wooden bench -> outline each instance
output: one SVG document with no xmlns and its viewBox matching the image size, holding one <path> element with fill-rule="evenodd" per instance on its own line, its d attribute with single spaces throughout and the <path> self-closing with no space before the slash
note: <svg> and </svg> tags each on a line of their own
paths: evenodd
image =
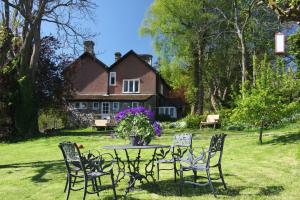
<svg viewBox="0 0 300 200">
<path fill-rule="evenodd" d="M 108 119 L 96 119 L 95 118 L 93 127 L 97 128 L 98 129 L 103 128 L 107 129 L 105 128 L 110 128 L 115 126 L 115 123 Z"/>
<path fill-rule="evenodd" d="M 216 128 L 216 126 L 218 123 L 219 119 L 219 115 L 208 115 L 206 119 L 206 121 L 201 121 L 200 124 L 200 128 L 202 128 L 202 126 L 209 125 L 213 125 L 214 128 Z"/>
</svg>

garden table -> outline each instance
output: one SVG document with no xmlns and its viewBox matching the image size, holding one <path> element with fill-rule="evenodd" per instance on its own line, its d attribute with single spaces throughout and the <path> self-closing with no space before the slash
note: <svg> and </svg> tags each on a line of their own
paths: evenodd
<svg viewBox="0 0 300 200">
<path fill-rule="evenodd" d="M 121 145 L 117 145 L 105 146 L 102 148 L 109 150 L 114 150 L 115 155 L 115 159 L 118 167 L 118 172 L 116 180 L 116 182 L 118 182 L 126 176 L 124 175 L 128 175 L 130 180 L 129 179 L 128 186 L 125 191 L 125 196 L 131 189 L 133 191 L 136 180 L 139 180 L 143 184 L 142 180 L 144 179 L 149 183 L 148 177 L 152 178 L 153 182 L 155 182 L 154 173 L 154 168 L 155 164 L 154 163 L 157 149 L 166 148 L 170 148 L 170 145 L 163 145 L 153 144 L 151 145 L 143 146 Z M 145 172 L 143 175 L 140 171 L 141 154 L 141 150 L 146 150 L 149 149 L 154 149 L 151 159 L 146 161 L 145 168 Z M 128 150 L 138 150 L 135 158 L 131 160 Z M 126 157 L 126 161 L 122 160 L 118 153 L 118 150 L 125 151 Z M 127 173 L 126 170 L 126 162 L 127 164 Z M 121 173 L 123 175 L 120 177 Z"/>
</svg>

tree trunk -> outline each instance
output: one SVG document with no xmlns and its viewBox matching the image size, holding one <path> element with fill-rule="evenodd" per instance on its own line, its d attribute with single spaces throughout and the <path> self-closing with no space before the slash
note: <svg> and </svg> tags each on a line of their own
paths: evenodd
<svg viewBox="0 0 300 200">
<path fill-rule="evenodd" d="M 203 76 L 204 56 L 205 41 L 204 37 L 205 37 L 203 33 L 199 32 L 198 35 L 198 39 L 194 53 L 194 88 L 196 88 L 195 101 L 195 109 L 194 107 L 195 113 L 200 114 L 202 115 L 204 110 L 204 89 Z"/>
<path fill-rule="evenodd" d="M 262 144 L 263 128 L 264 125 L 262 121 L 261 124 L 259 131 L 259 143 Z"/>
<path fill-rule="evenodd" d="M 246 89 L 245 88 L 245 84 L 247 80 L 248 76 L 247 67 L 247 55 L 245 43 L 244 37 L 242 33 L 238 33 L 238 37 L 240 41 L 241 49 L 241 57 L 242 73 L 242 90 Z"/>
</svg>

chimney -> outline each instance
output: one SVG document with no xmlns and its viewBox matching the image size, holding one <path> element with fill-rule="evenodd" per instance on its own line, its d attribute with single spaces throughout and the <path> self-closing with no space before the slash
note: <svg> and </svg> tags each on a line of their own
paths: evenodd
<svg viewBox="0 0 300 200">
<path fill-rule="evenodd" d="M 94 52 L 94 42 L 92 41 L 84 41 L 84 52 L 87 52 L 91 54 L 91 55 L 95 55 Z"/>
<path fill-rule="evenodd" d="M 150 65 L 152 66 L 152 60 L 153 56 L 149 54 L 140 54 L 139 56 L 146 62 Z"/>
<path fill-rule="evenodd" d="M 121 57 L 122 56 L 120 52 L 116 52 L 115 55 L 115 61 L 119 60 Z"/>
</svg>

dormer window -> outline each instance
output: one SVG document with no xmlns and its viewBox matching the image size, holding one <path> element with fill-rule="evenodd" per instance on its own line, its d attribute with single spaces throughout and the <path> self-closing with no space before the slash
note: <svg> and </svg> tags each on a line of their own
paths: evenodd
<svg viewBox="0 0 300 200">
<path fill-rule="evenodd" d="M 124 79 L 123 82 L 123 93 L 139 93 L 140 91 L 140 79 Z"/>
<path fill-rule="evenodd" d="M 109 83 L 110 86 L 115 86 L 116 84 L 116 72 L 110 72 L 110 76 Z"/>
</svg>

